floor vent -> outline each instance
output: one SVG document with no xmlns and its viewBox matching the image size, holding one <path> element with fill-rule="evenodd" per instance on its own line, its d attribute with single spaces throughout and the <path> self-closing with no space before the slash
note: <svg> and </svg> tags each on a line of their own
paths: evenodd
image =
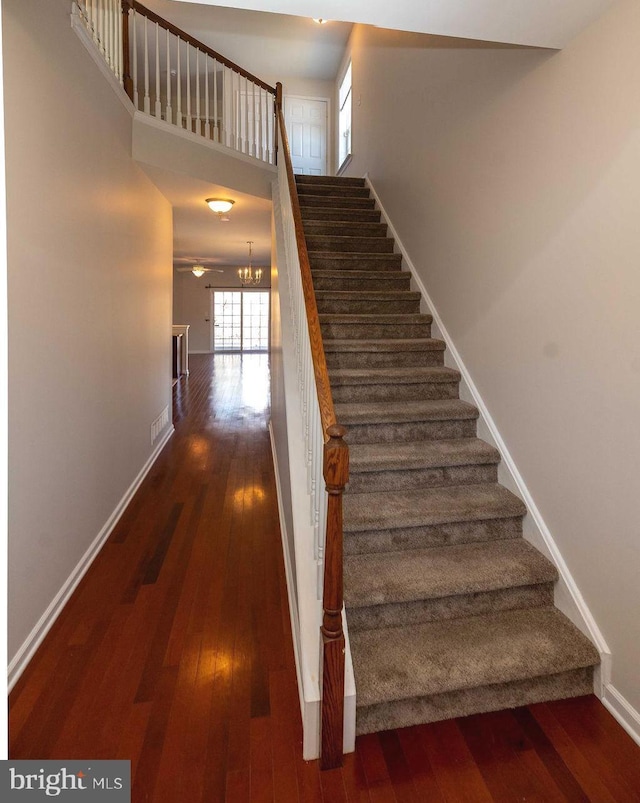
<svg viewBox="0 0 640 803">
<path fill-rule="evenodd" d="M 168 405 L 151 424 L 151 444 L 153 445 L 169 422 L 169 410 Z"/>
</svg>

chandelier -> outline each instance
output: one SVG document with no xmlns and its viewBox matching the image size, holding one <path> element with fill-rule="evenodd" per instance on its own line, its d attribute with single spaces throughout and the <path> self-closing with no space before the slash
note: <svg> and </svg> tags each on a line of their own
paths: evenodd
<svg viewBox="0 0 640 803">
<path fill-rule="evenodd" d="M 257 285 L 260 284 L 262 277 L 262 268 L 253 269 L 251 263 L 253 241 L 247 241 L 249 248 L 249 257 L 248 266 L 243 268 L 238 268 L 238 276 L 240 281 L 243 286 Z"/>
</svg>

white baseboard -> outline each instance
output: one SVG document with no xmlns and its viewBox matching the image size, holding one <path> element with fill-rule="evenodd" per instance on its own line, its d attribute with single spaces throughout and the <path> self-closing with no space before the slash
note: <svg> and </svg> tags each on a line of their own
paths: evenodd
<svg viewBox="0 0 640 803">
<path fill-rule="evenodd" d="M 524 531 L 524 537 L 545 553 L 558 569 L 559 575 L 555 596 L 555 604 L 595 645 L 601 655 L 601 665 L 596 674 L 597 681 L 594 693 L 602 698 L 611 678 L 611 652 L 536 504 L 470 374 L 454 344 L 423 282 L 389 218 L 369 176 L 365 174 L 365 181 L 389 230 L 390 235 L 394 237 L 398 252 L 402 254 L 403 259 L 433 319 L 435 333 L 446 343 L 448 356 L 461 375 L 461 397 L 467 397 L 478 409 L 480 414 L 479 425 L 485 428 L 481 435 L 499 450 L 502 460 L 501 470 L 506 476 L 500 480 L 521 497 L 528 509 L 531 525 L 528 532 Z"/>
<path fill-rule="evenodd" d="M 8 692 L 11 690 L 32 658 L 89 568 L 97 556 L 123 514 L 127 506 L 147 475 L 162 450 L 174 432 L 174 427 L 170 425 L 148 459 L 92 543 L 18 651 L 10 663 L 8 669 Z"/>
<path fill-rule="evenodd" d="M 617 690 L 613 685 L 607 683 L 602 698 L 602 702 L 605 706 L 638 745 L 640 745 L 640 714 Z"/>
</svg>

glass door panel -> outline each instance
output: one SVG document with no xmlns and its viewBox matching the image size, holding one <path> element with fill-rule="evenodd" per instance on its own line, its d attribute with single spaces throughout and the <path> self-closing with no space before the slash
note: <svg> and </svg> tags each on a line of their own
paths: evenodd
<svg viewBox="0 0 640 803">
<path fill-rule="evenodd" d="M 213 351 L 267 351 L 269 346 L 269 291 L 221 291 L 215 290 L 213 294 Z"/>
</svg>

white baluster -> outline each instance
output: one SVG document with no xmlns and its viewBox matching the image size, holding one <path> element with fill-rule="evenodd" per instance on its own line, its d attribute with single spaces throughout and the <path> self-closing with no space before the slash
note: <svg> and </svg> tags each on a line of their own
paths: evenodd
<svg viewBox="0 0 640 803">
<path fill-rule="evenodd" d="M 214 58 L 213 63 L 213 71 L 212 75 L 213 79 L 213 93 L 214 91 L 213 100 L 213 137 L 215 141 L 219 142 L 221 138 L 220 135 L 220 118 L 218 109 L 217 74 L 217 62 Z"/>
<path fill-rule="evenodd" d="M 252 81 L 252 94 L 253 120 L 253 154 L 257 159 L 258 155 L 258 140 L 257 135 L 259 115 L 259 111 L 256 105 L 256 94 L 255 96 L 256 86 Z"/>
<path fill-rule="evenodd" d="M 210 125 L 209 92 L 209 73 L 208 69 L 209 59 L 208 53 L 204 53 L 205 61 L 205 66 L 204 70 L 205 74 L 205 117 L 204 136 L 208 139 L 210 139 L 210 132 L 211 134 Z"/>
<path fill-rule="evenodd" d="M 148 51 L 148 20 L 146 16 L 144 18 L 144 88 L 145 92 L 144 97 L 144 111 L 146 114 L 150 114 L 149 74 Z"/>
<path fill-rule="evenodd" d="M 138 77 L 138 58 L 137 35 L 137 13 L 135 9 L 132 12 L 133 16 L 132 29 L 132 36 L 133 40 L 132 47 L 132 63 L 133 100 L 135 109 L 138 110 L 139 106 Z"/>
<path fill-rule="evenodd" d="M 202 135 L 201 123 L 200 118 L 200 85 L 199 62 L 199 56 L 200 52 L 198 48 L 196 48 L 196 120 L 196 132 L 198 135 Z"/>
<path fill-rule="evenodd" d="M 177 103 L 176 123 L 179 127 L 183 128 L 181 101 L 182 90 L 181 83 L 181 60 L 180 45 L 181 39 L 177 36 L 177 81 L 176 85 Z"/>
<path fill-rule="evenodd" d="M 245 141 L 244 146 L 244 152 L 250 155 L 250 147 L 249 124 L 249 99 L 248 80 L 245 76 L 244 84 L 245 83 L 245 116 L 244 139 Z"/>
<path fill-rule="evenodd" d="M 166 33 L 166 99 L 165 120 L 171 124 L 173 121 L 173 116 L 171 102 L 171 67 L 170 44 L 170 34 L 167 28 Z"/>
<path fill-rule="evenodd" d="M 267 119 L 267 153 L 268 155 L 267 160 L 269 163 L 273 163 L 273 143 L 274 121 L 274 98 L 272 94 L 268 92 L 267 99 L 267 107 L 266 111 Z"/>
<path fill-rule="evenodd" d="M 155 92 L 155 117 L 161 120 L 162 114 L 161 94 L 160 87 L 161 83 L 160 74 L 160 62 L 159 39 L 159 33 L 160 27 L 157 21 L 156 24 L 155 49 L 155 67 L 156 71 Z"/>
<path fill-rule="evenodd" d="M 191 47 L 188 41 L 186 44 L 186 93 L 187 115 L 187 124 L 186 126 L 189 131 L 192 131 L 191 102 L 191 87 L 190 64 L 190 53 Z"/>
</svg>

